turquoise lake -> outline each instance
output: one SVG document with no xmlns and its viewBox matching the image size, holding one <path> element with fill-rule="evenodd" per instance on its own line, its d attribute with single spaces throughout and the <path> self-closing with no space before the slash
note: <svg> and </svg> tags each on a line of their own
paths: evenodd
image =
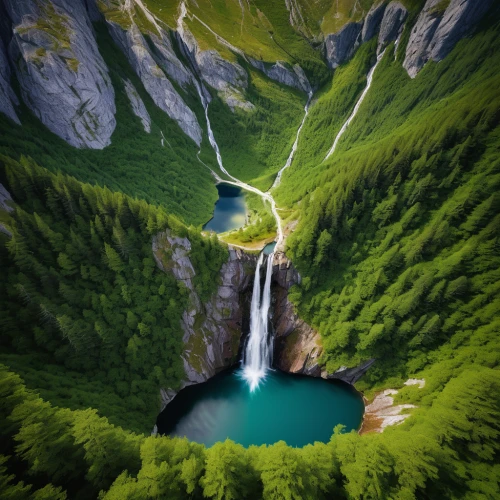
<svg viewBox="0 0 500 500">
<path fill-rule="evenodd" d="M 347 431 L 357 429 L 361 424 L 364 408 L 361 396 L 349 385 L 339 382 L 287 374 L 277 371 L 269 371 L 267 377 L 255 391 L 251 393 L 246 382 L 242 380 L 239 368 L 222 372 L 205 383 L 188 387 L 180 392 L 159 416 L 157 421 L 158 429 L 161 434 L 184 436 L 191 440 L 209 446 L 228 438 L 244 446 L 270 444 L 283 440 L 289 445 L 299 447 L 317 441 L 328 442 L 337 423 L 345 425 Z"/>
<path fill-rule="evenodd" d="M 219 194 L 219 198 L 215 205 L 213 217 L 203 228 L 204 230 L 213 231 L 217 233 L 221 233 L 239 228 L 245 226 L 246 216 L 246 202 L 242 190 L 235 186 L 222 183 L 216 186 Z"/>
</svg>

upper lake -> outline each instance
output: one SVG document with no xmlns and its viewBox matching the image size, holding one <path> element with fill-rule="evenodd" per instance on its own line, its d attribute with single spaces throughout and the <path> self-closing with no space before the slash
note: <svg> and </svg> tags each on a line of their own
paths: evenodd
<svg viewBox="0 0 500 500">
<path fill-rule="evenodd" d="M 219 194 L 219 198 L 215 205 L 213 217 L 203 228 L 204 230 L 213 231 L 217 233 L 221 233 L 239 228 L 244 226 L 246 221 L 246 202 L 242 190 L 238 187 L 222 183 L 216 186 Z"/>
</svg>

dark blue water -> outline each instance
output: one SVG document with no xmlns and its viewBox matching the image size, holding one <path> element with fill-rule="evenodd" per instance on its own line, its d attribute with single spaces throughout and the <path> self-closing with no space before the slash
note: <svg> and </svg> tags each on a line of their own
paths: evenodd
<svg viewBox="0 0 500 500">
<path fill-rule="evenodd" d="M 328 442 L 336 425 L 343 424 L 348 432 L 360 426 L 364 409 L 362 398 L 353 388 L 344 383 L 271 371 L 255 392 L 251 393 L 246 382 L 241 379 L 239 368 L 222 373 L 202 384 L 188 387 L 180 392 L 159 416 L 157 424 L 160 433 L 187 437 L 191 440 L 210 446 L 227 438 L 246 446 L 252 445 L 271 444 L 284 439 L 290 446 L 302 446 L 317 441 Z"/>
<path fill-rule="evenodd" d="M 202 228 L 205 230 L 220 233 L 240 228 L 245 225 L 246 215 L 246 203 L 241 189 L 235 186 L 222 183 L 217 185 L 217 189 L 219 194 L 219 198 L 215 205 L 213 218 Z"/>
</svg>

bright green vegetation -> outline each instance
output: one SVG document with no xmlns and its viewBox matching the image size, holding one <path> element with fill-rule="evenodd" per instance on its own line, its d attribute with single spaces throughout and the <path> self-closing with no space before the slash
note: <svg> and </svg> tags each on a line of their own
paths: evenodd
<svg viewBox="0 0 500 500">
<path fill-rule="evenodd" d="M 289 253 L 305 279 L 292 295 L 303 318 L 318 327 L 323 339 L 323 360 L 329 371 L 372 357 L 377 358 L 376 368 L 370 370 L 362 386 L 384 381 L 390 374 L 400 380 L 451 355 L 436 348 L 443 345 L 483 345 L 475 350 L 477 364 L 492 366 L 491 352 L 498 349 L 498 341 L 493 334 L 499 311 L 500 262 L 497 250 L 499 198 L 498 153 L 500 142 L 498 123 L 499 95 L 497 24 L 477 34 L 473 41 L 462 41 L 442 63 L 429 65 L 412 81 L 388 53 L 380 65 L 369 94 L 331 159 L 308 172 L 293 166 L 281 189 L 283 200 L 300 200 L 301 223 L 288 241 Z"/>
<path fill-rule="evenodd" d="M 294 182 L 296 176 L 291 175 L 292 170 L 299 167 L 302 174 L 310 175 L 311 171 L 320 164 L 331 147 L 337 134 L 345 121 L 351 113 L 356 101 L 366 85 L 366 76 L 375 59 L 376 40 L 361 46 L 356 53 L 355 57 L 348 63 L 336 69 L 334 78 L 319 91 L 315 95 L 299 139 L 298 148 L 291 167 L 284 172 L 283 178 L 287 179 L 286 186 Z M 284 202 L 289 190 L 282 190 L 277 192 L 277 199 Z"/>
<path fill-rule="evenodd" d="M 54 407 L 27 389 L 19 376 L 0 366 L 0 381 L 2 437 L 0 479 L 4 497 L 19 500 L 30 498 L 29 491 L 39 490 L 34 498 L 91 498 L 111 499 L 186 498 L 276 499 L 287 498 L 313 500 L 331 498 L 463 498 L 466 491 L 469 498 L 494 498 L 498 490 L 498 468 L 486 465 L 499 453 L 499 431 L 500 409 L 496 395 L 500 390 L 497 371 L 485 367 L 463 372 L 447 384 L 428 407 L 422 408 L 412 417 L 412 423 L 386 430 L 383 434 L 360 436 L 356 433 L 343 434 L 339 425 L 329 443 L 317 443 L 300 448 L 289 447 L 282 441 L 270 446 L 244 448 L 231 441 L 220 442 L 208 449 L 185 439 L 137 435 L 114 426 L 91 409 L 75 410 Z"/>
<path fill-rule="evenodd" d="M 305 100 L 304 94 L 276 83 L 256 71 L 249 71 L 250 77 L 246 98 L 255 105 L 255 110 L 245 111 L 236 108 L 234 113 L 229 113 L 226 105 L 219 99 L 214 99 L 209 106 L 209 114 L 213 131 L 219 145 L 225 168 L 233 175 L 243 181 L 247 182 L 264 191 L 270 187 L 278 170 L 284 165 L 292 147 L 296 132 L 303 117 Z"/>
<path fill-rule="evenodd" d="M 192 247 L 190 257 L 196 271 L 195 286 L 203 302 L 216 290 L 219 269 L 228 255 L 215 238 L 205 240 L 196 232 L 190 232 L 176 219 L 162 209 L 108 190 L 81 183 L 61 174 L 53 175 L 24 158 L 18 163 L 4 157 L 1 177 L 16 201 L 16 210 L 3 220 L 14 236 L 1 246 L 2 273 L 1 286 L 2 360 L 22 374 L 29 386 L 35 387 L 54 404 L 71 408 L 96 408 L 114 423 L 140 431 L 151 426 L 158 411 L 158 387 L 176 387 L 184 376 L 181 355 L 183 351 L 181 316 L 187 305 L 187 290 L 173 276 L 158 269 L 151 248 L 151 236 L 167 228 L 175 234 L 189 237 Z M 171 256 L 162 256 L 164 266 L 168 268 Z"/>
<path fill-rule="evenodd" d="M 60 171 L 74 176 L 79 180 L 110 188 L 164 207 L 168 212 L 177 216 L 189 224 L 201 225 L 209 219 L 218 195 L 209 170 L 197 161 L 196 154 L 198 149 L 195 143 L 183 133 L 179 126 L 154 104 L 122 53 L 114 44 L 105 27 L 96 25 L 100 50 L 109 69 L 115 91 L 117 125 L 111 139 L 112 144 L 102 150 L 81 150 L 71 147 L 64 141 L 50 132 L 23 106 L 20 116 L 23 126 L 19 128 L 0 113 L 0 153 L 18 160 L 22 154 L 34 158 L 42 166 L 54 172 Z M 143 129 L 140 119 L 134 115 L 125 92 L 122 79 L 129 79 L 135 86 L 153 121 L 151 133 L 147 134 Z M 203 128 L 205 121 L 202 108 L 192 88 L 192 95 L 184 95 L 186 102 L 197 114 L 199 123 Z M 202 158 L 207 164 L 216 165 L 214 154 L 206 138 L 202 145 Z M 161 147 L 161 130 L 167 142 Z"/>
</svg>

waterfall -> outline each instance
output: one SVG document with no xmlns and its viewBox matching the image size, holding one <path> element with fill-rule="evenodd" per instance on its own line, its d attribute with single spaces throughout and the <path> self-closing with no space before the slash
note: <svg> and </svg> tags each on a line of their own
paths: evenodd
<svg viewBox="0 0 500 500">
<path fill-rule="evenodd" d="M 323 161 L 327 159 L 332 155 L 335 150 L 338 143 L 341 137 L 345 132 L 347 128 L 356 115 L 361 105 L 367 94 L 372 82 L 374 73 L 385 52 L 385 50 L 377 56 L 377 60 L 373 67 L 370 70 L 367 76 L 367 84 L 363 92 L 357 102 L 352 113 L 346 121 L 337 135 L 331 148 L 328 152 Z"/>
<path fill-rule="evenodd" d="M 243 377 L 248 383 L 252 392 L 258 387 L 261 380 L 265 377 L 267 370 L 271 367 L 273 351 L 272 339 L 269 334 L 268 328 L 269 320 L 268 316 L 271 299 L 271 280 L 274 254 L 270 254 L 267 261 L 265 282 L 263 290 L 261 295 L 260 271 L 264 258 L 264 253 L 262 252 L 259 257 L 257 264 L 252 295 L 250 322 L 250 331 L 243 358 Z"/>
<path fill-rule="evenodd" d="M 313 95 L 313 91 L 309 92 L 307 101 L 304 110 L 304 116 L 300 125 L 297 132 L 295 140 L 288 158 L 284 166 L 280 169 L 272 186 L 271 189 L 276 187 L 280 184 L 283 171 L 288 168 L 291 164 L 297 148 L 300 135 L 302 129 L 306 119 L 308 115 L 309 107 Z"/>
</svg>

